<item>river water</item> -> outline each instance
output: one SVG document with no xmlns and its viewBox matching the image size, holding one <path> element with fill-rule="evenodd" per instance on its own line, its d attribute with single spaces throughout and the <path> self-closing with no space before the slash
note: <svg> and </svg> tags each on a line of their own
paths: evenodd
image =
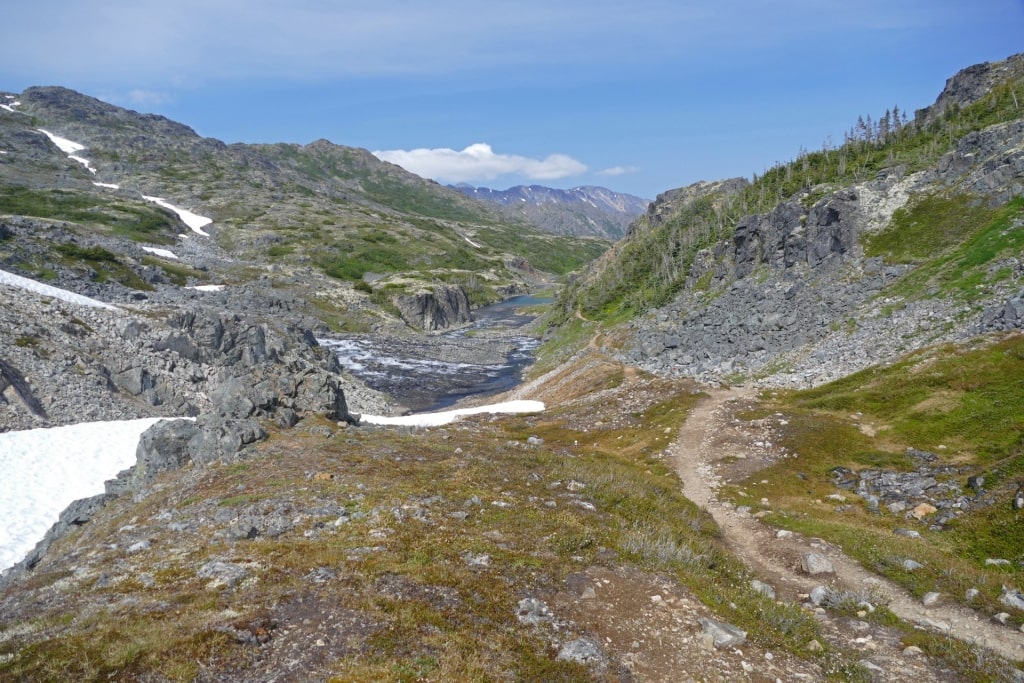
<svg viewBox="0 0 1024 683">
<path fill-rule="evenodd" d="M 507 391 L 521 382 L 523 369 L 533 361 L 533 353 L 540 343 L 539 339 L 527 333 L 523 328 L 537 316 L 520 314 L 516 309 L 550 303 L 551 299 L 540 298 L 527 295 L 516 297 L 473 311 L 474 321 L 468 326 L 440 334 L 423 337 L 393 337 L 378 335 L 345 335 L 320 339 L 321 344 L 332 349 L 345 369 L 372 388 L 388 394 L 406 411 L 419 412 L 445 409 L 466 397 L 480 397 Z"/>
</svg>

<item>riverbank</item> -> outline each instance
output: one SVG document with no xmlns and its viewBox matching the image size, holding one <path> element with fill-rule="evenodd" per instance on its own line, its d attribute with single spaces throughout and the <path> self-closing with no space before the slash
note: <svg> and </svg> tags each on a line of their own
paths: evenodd
<svg viewBox="0 0 1024 683">
<path fill-rule="evenodd" d="M 539 315 L 538 307 L 551 303 L 549 299 L 523 295 L 474 311 L 474 321 L 469 325 L 439 334 L 427 335 L 391 335 L 385 334 L 332 336 L 319 339 L 320 343 L 333 351 L 346 371 L 373 389 L 389 395 L 398 407 L 393 412 L 397 414 L 434 411 L 449 408 L 470 398 L 481 399 L 510 390 L 522 381 L 523 370 L 533 361 L 533 353 L 541 342 L 530 326 Z M 520 312 L 528 306 L 530 313 Z"/>
</svg>

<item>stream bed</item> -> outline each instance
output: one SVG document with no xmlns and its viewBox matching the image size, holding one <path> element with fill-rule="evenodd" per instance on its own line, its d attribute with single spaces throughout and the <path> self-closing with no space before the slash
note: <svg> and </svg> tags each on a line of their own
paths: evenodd
<svg viewBox="0 0 1024 683">
<path fill-rule="evenodd" d="M 470 325 L 436 335 L 410 336 L 366 335 L 339 335 L 319 339 L 321 344 L 333 350 L 346 370 L 372 388 L 390 395 L 404 411 L 420 412 L 444 409 L 467 397 L 492 395 L 506 391 L 521 383 L 523 370 L 530 364 L 540 340 L 526 331 L 526 327 L 537 316 L 518 313 L 521 308 L 550 303 L 551 299 L 523 295 L 472 311 L 474 320 Z"/>
</svg>

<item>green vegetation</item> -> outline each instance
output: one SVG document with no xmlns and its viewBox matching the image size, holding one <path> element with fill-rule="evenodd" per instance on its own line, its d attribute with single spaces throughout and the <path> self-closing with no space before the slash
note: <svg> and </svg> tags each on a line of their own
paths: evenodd
<svg viewBox="0 0 1024 683">
<path fill-rule="evenodd" d="M 239 511 L 287 496 L 291 510 L 316 510 L 341 504 L 347 510 L 339 523 L 301 514 L 295 528 L 273 538 L 230 542 L 217 533 L 201 544 L 189 541 L 189 551 L 134 556 L 151 579 L 148 586 L 129 578 L 76 594 L 101 599 L 111 610 L 82 610 L 58 600 L 34 613 L 31 629 L 12 622 L 0 647 L 0 668 L 12 678 L 93 680 L 157 678 L 192 680 L 199 671 L 252 670 L 253 646 L 229 635 L 247 632 L 273 643 L 285 623 L 293 633 L 310 609 L 344 619 L 345 633 L 325 655 L 332 681 L 495 680 L 593 681 L 586 667 L 555 659 L 547 628 L 519 624 L 515 609 L 524 596 L 541 595 L 561 617 L 556 596 L 565 594 L 568 577 L 598 577 L 614 572 L 646 602 L 653 584 L 680 595 L 696 595 L 721 617 L 749 631 L 753 647 L 818 659 L 827 669 L 851 675 L 857 667 L 840 652 L 810 652 L 811 640 L 824 641 L 814 617 L 799 608 L 767 599 L 750 589 L 748 571 L 727 552 L 710 517 L 681 495 L 678 480 L 661 453 L 699 396 L 690 384 L 653 381 L 645 390 L 630 387 L 631 411 L 625 414 L 614 400 L 572 402 L 548 413 L 496 420 L 480 417 L 467 426 L 422 430 L 355 430 L 327 441 L 304 430 L 277 431 L 241 466 L 219 467 L 183 486 L 160 487 L 142 502 L 121 501 L 90 521 L 92 534 L 115 533 L 132 519 L 149 519 L 165 508 L 210 519 L 225 505 Z M 611 361 L 586 359 L 562 370 L 574 377 L 571 387 L 616 387 L 622 382 L 623 367 Z M 221 557 L 248 569 L 252 577 L 232 588 L 215 588 L 197 574 L 197 567 Z M 32 580 L 37 587 L 88 581 L 41 566 Z M 181 538 L 157 525 L 148 533 L 154 546 L 171 549 Z M 608 615 L 598 612 L 576 616 L 582 630 L 600 632 Z M 310 585 L 311 578 L 327 570 L 338 575 L 323 586 Z M 544 439 L 541 445 L 526 444 L 531 435 Z M 629 651 L 631 635 L 615 649 Z M 311 479 L 310 471 L 331 475 Z"/>
<path fill-rule="evenodd" d="M 102 225 L 111 229 L 113 233 L 135 240 L 142 240 L 166 244 L 175 230 L 175 220 L 168 214 L 156 207 L 100 197 L 94 194 L 63 190 L 40 190 L 4 184 L 0 189 L 0 213 Z"/>
<path fill-rule="evenodd" d="M 143 256 L 141 262 L 145 265 L 156 267 L 162 270 L 169 280 L 176 285 L 181 286 L 186 286 L 190 278 L 201 282 L 209 279 L 207 273 L 183 264 L 151 256 Z"/>
<path fill-rule="evenodd" d="M 697 250 L 730 237 L 741 216 L 768 212 L 784 200 L 799 199 L 806 208 L 841 187 L 869 179 L 884 171 L 900 167 L 902 172 L 912 172 L 931 166 L 966 134 L 1021 117 L 1020 102 L 1024 100 L 1024 84 L 1018 79 L 1004 82 L 980 100 L 966 107 L 950 105 L 944 111 L 907 120 L 906 113 L 894 108 L 875 120 L 861 118 L 838 147 L 827 141 L 818 152 L 802 150 L 792 162 L 778 163 L 733 194 L 700 197 L 657 225 L 643 224 L 616 246 L 616 256 L 563 293 L 564 310 L 579 309 L 594 319 L 620 321 L 667 302 L 685 285 Z M 890 229 L 872 241 L 871 248 L 901 262 L 937 257 L 939 252 L 956 244 L 957 237 L 970 234 L 992 221 L 993 213 L 974 199 L 954 194 L 924 198 L 899 215 Z M 936 270 L 954 269 L 946 289 L 969 295 L 971 288 L 990 280 L 977 267 L 1005 249 L 1019 248 L 1017 235 L 998 237 L 995 226 L 987 238 L 979 239 L 974 253 L 953 257 Z M 906 286 L 920 291 L 915 280 Z M 707 285 L 698 279 L 698 289 Z"/>
<path fill-rule="evenodd" d="M 691 203 L 667 221 L 638 232 L 618 245 L 614 263 L 595 274 L 574 296 L 578 306 L 585 315 L 599 319 L 618 320 L 667 303 L 683 286 L 697 252 L 731 235 L 732 225 L 727 219 L 729 202 L 727 197 L 705 196 Z"/>
<path fill-rule="evenodd" d="M 556 236 L 539 233 L 532 229 L 510 229 L 484 228 L 478 231 L 476 241 L 499 250 L 525 258 L 536 270 L 559 275 L 563 275 L 580 268 L 607 251 L 608 243 L 602 239 Z"/>
<path fill-rule="evenodd" d="M 889 261 L 898 263 L 915 262 L 921 265 L 886 291 L 909 298 L 955 295 L 970 301 L 986 286 L 1007 278 L 1011 273 L 1009 269 L 991 270 L 991 264 L 1001 258 L 1016 257 L 1024 247 L 1024 198 L 1019 197 L 1000 208 L 986 207 L 978 199 L 962 195 L 927 195 L 917 199 L 909 206 L 896 212 L 890 226 L 884 231 L 868 238 L 865 245 L 868 255 L 886 257 Z"/>
<path fill-rule="evenodd" d="M 54 250 L 62 256 L 65 264 L 74 267 L 83 267 L 91 269 L 91 278 L 97 282 L 105 282 L 113 280 L 133 289 L 150 291 L 154 288 L 142 279 L 130 268 L 122 263 L 120 259 L 110 251 L 98 246 L 84 247 L 69 242 L 54 245 Z"/>
<path fill-rule="evenodd" d="M 738 484 L 729 493 L 738 502 L 770 496 L 773 523 L 835 542 L 865 566 L 903 585 L 917 597 L 934 590 L 961 601 L 968 587 L 982 591 L 971 605 L 993 614 L 1007 609 L 998 600 L 1002 583 L 1012 583 L 1024 560 L 1024 538 L 1016 530 L 1024 519 L 1024 514 L 1013 509 L 1011 501 L 1024 472 L 1024 337 L 1012 336 L 970 348 L 945 346 L 914 353 L 894 365 L 869 369 L 816 389 L 783 393 L 766 404 L 765 414 L 781 413 L 787 424 L 780 428 L 782 446 L 799 457 L 784 460 Z M 940 463 L 960 468 L 953 481 L 965 490 L 968 476 L 984 473 L 987 505 L 978 506 L 949 523 L 945 531 L 931 531 L 926 524 L 885 512 L 872 515 L 856 495 L 835 489 L 832 476 L 833 468 L 913 470 L 917 465 L 905 452 L 910 446 L 939 454 Z M 853 498 L 853 508 L 839 511 L 822 501 L 836 492 Z M 893 529 L 910 525 L 924 535 L 925 541 L 894 536 Z M 985 558 L 1009 558 L 1011 567 L 985 567 Z M 902 564 L 906 558 L 921 563 L 924 568 L 908 572 Z M 1024 621 L 1022 613 L 1013 615 L 1015 624 Z"/>
</svg>

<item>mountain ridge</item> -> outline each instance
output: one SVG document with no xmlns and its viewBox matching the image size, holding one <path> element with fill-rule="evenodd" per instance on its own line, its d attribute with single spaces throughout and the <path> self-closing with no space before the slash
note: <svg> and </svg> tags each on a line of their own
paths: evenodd
<svg viewBox="0 0 1024 683">
<path fill-rule="evenodd" d="M 71 159 L 37 128 L 89 144 L 109 133 L 55 116 L 12 124 L 5 108 L 0 119 L 0 266 L 116 304 L 93 309 L 34 291 L 13 290 L 0 310 L 0 417 L 6 425 L 130 415 L 194 414 L 198 420 L 154 427 L 140 440 L 136 466 L 107 482 L 107 492 L 71 505 L 36 550 L 0 579 L 0 674 L 20 680 L 673 680 L 716 676 L 729 680 L 1021 681 L 1024 543 L 1019 533 L 1024 435 L 1024 124 L 1016 99 L 1024 99 L 1024 55 L 954 75 L 942 104 L 909 122 L 798 157 L 757 177 L 704 182 L 663 192 L 616 244 L 579 273 L 567 243 L 530 231 L 530 245 L 483 207 L 321 140 L 306 146 L 171 145 L 126 133 L 123 151 L 98 144 Z M 461 310 L 475 281 L 492 295 L 535 283 L 529 272 L 556 245 L 568 280 L 551 313 L 541 365 L 514 396 L 545 401 L 545 412 L 504 419 L 478 417 L 450 427 L 391 430 L 360 424 L 359 409 L 388 410 L 387 399 L 349 381 L 315 336 L 337 327 L 337 315 L 371 336 L 408 327 L 398 303 L 428 283 Z M 140 191 L 159 192 L 171 205 L 214 217 L 205 237 L 171 209 L 140 199 Z M 93 186 L 129 179 L 132 190 Z"/>
<path fill-rule="evenodd" d="M 536 185 L 520 185 L 501 190 L 459 184 L 449 186 L 462 192 L 468 196 L 501 206 L 505 214 L 513 218 L 526 219 L 546 231 L 559 234 L 596 236 L 614 240 L 622 236 L 631 221 L 646 210 L 650 200 L 596 186 L 581 186 L 565 190 Z"/>
</svg>

